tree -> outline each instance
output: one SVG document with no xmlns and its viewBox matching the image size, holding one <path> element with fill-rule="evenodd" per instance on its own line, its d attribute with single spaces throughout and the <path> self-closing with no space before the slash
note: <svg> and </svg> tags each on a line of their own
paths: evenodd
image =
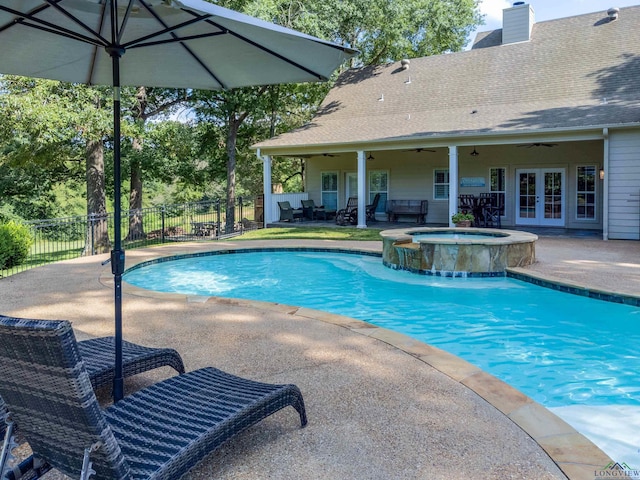
<svg viewBox="0 0 640 480">
<path fill-rule="evenodd" d="M 262 176 L 260 162 L 250 150 L 251 144 L 297 127 L 308 121 L 331 86 L 331 82 L 246 88 L 225 92 L 192 92 L 155 88 L 123 89 L 123 168 L 130 167 L 130 210 L 141 210 L 143 202 L 143 181 L 173 185 L 179 198 L 190 200 L 198 195 L 227 192 L 227 228 L 231 229 L 235 223 L 234 203 L 238 193 L 261 194 Z M 0 199 L 10 198 L 23 211 L 35 216 L 51 216 L 55 183 L 69 178 L 76 182 L 87 181 L 87 213 L 100 216 L 106 207 L 104 159 L 109 158 L 112 139 L 111 89 L 90 87 L 14 77 L 1 77 L 0 82 L 0 174 Z M 309 0 L 293 2 L 289 0 L 221 0 L 221 5 L 323 38 L 359 49 L 362 54 L 348 66 L 370 65 L 412 57 L 461 50 L 469 32 L 482 21 L 478 12 L 478 0 Z M 304 184 L 304 160 L 290 159 L 278 163 L 273 173 L 295 186 Z M 201 123 L 194 125 L 169 121 L 167 115 L 187 100 Z M 145 235 L 140 218 L 134 215 L 130 221 L 128 238 L 139 238 Z"/>
<path fill-rule="evenodd" d="M 129 228 L 126 240 L 140 239 L 145 237 L 141 211 L 143 204 L 143 173 L 145 166 L 145 159 L 150 157 L 143 152 L 145 142 L 147 121 L 171 112 L 176 107 L 188 100 L 188 94 L 183 90 L 146 87 L 142 86 L 136 89 L 135 95 L 131 96 L 134 100 L 130 112 L 135 127 L 131 144 L 132 154 L 129 159 L 130 173 L 129 207 L 130 211 L 129 220 Z"/>
<path fill-rule="evenodd" d="M 110 247 L 106 225 L 106 203 L 103 142 L 112 129 L 110 111 L 107 107 L 108 89 L 66 84 L 61 82 L 8 76 L 2 78 L 2 89 L 4 93 L 0 102 L 0 111 L 9 120 L 1 132 L 5 147 L 0 162 L 6 169 L 26 171 L 36 169 L 42 172 L 57 173 L 55 182 L 48 182 L 45 189 L 41 190 L 41 196 L 49 194 L 56 182 L 78 178 L 81 173 L 80 165 L 84 165 L 87 190 L 87 214 L 100 219 L 104 223 L 92 232 L 89 226 L 86 238 L 95 240 L 94 244 L 86 243 L 85 252 L 104 251 Z M 39 214 L 39 218 L 50 216 Z"/>
<path fill-rule="evenodd" d="M 226 178 L 226 232 L 233 231 L 235 223 L 236 177 L 236 156 L 238 149 L 239 132 L 244 123 L 251 115 L 265 117 L 265 112 L 268 87 L 239 88 L 226 92 L 197 92 L 194 96 L 197 100 L 195 111 L 200 119 L 219 126 L 224 138 L 224 143 L 227 161 Z"/>
<path fill-rule="evenodd" d="M 281 20 L 290 21 L 292 26 L 310 34 L 360 50 L 360 55 L 351 61 L 351 66 L 384 64 L 404 59 L 460 51 L 464 46 L 470 33 L 483 22 L 479 9 L 479 0 L 407 0 L 400 2 L 393 0 L 329 0 L 292 3 L 286 0 L 272 0 L 268 2 L 256 1 L 252 6 L 262 15 L 272 14 Z"/>
<path fill-rule="evenodd" d="M 105 253 L 109 251 L 110 244 L 108 233 L 106 198 L 104 194 L 105 190 L 104 159 L 104 148 L 103 143 L 99 140 L 88 140 L 86 151 L 87 156 L 86 161 L 86 178 L 88 229 L 87 227 L 84 255 L 90 255 L 96 253 Z"/>
<path fill-rule="evenodd" d="M 406 58 L 461 50 L 466 43 L 469 33 L 482 22 L 478 5 L 480 0 L 409 0 L 401 2 L 394 0 L 309 0 L 304 2 L 287 0 L 228 0 L 220 4 L 282 25 L 361 50 L 358 60 L 353 60 L 350 66 L 379 64 Z M 286 85 L 240 89 L 229 92 L 204 93 L 197 95 L 196 111 L 201 120 L 214 123 L 226 131 L 227 173 L 227 229 L 233 228 L 238 148 L 238 134 L 243 126 L 247 126 L 257 141 L 297 127 L 309 119 L 330 88 L 331 82 L 320 84 Z M 303 167 L 290 176 L 303 178 Z"/>
</svg>

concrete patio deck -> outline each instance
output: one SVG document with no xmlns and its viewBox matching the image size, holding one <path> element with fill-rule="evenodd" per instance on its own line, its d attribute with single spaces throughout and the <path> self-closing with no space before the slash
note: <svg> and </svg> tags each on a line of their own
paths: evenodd
<svg viewBox="0 0 640 480">
<path fill-rule="evenodd" d="M 186 475 L 185 479 L 442 479 L 480 478 L 485 479 L 591 479 L 610 459 L 561 420 L 510 387 L 461 360 L 413 339 L 351 319 L 287 305 L 155 293 L 124 285 L 124 338 L 152 346 L 172 346 L 181 352 L 188 370 L 212 365 L 235 374 L 263 381 L 298 384 L 305 396 L 310 425 L 300 430 L 294 411 L 284 410 L 232 440 Z M 0 280 L 0 313 L 29 317 L 72 320 L 79 339 L 113 334 L 113 294 L 110 268 L 99 263 L 107 258 L 106 254 L 48 265 Z M 541 236 L 536 248 L 538 262 L 527 269 L 542 277 L 629 295 L 640 294 L 640 243 Z M 381 242 L 336 242 L 332 241 L 248 242 L 237 241 L 170 245 L 127 251 L 127 266 L 155 257 L 215 249 L 289 245 L 381 251 Z M 129 392 L 171 375 L 167 368 L 126 380 Z M 51 471 L 49 478 L 65 478 Z M 104 400 L 109 392 L 100 392 Z"/>
</svg>

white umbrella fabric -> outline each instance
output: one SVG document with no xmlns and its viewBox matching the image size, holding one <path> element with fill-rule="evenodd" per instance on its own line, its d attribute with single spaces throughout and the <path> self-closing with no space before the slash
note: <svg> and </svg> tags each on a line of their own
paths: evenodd
<svg viewBox="0 0 640 480">
<path fill-rule="evenodd" d="M 114 393 L 115 402 L 123 397 L 122 353 L 122 277 L 125 257 L 121 242 L 120 213 L 120 85 L 207 89 L 211 90 L 260 85 L 327 80 L 339 65 L 358 52 L 351 49 L 288 29 L 200 0 L 0 0 L 0 73 L 51 79 L 93 85 L 112 85 L 114 102 L 114 247 L 110 255 L 115 288 L 115 325 L 116 347 Z"/>
</svg>

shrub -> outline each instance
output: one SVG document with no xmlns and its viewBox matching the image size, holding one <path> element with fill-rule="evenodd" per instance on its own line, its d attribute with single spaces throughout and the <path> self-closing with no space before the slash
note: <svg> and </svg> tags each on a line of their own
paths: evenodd
<svg viewBox="0 0 640 480">
<path fill-rule="evenodd" d="M 27 257 L 33 241 L 28 227 L 13 221 L 10 221 L 4 224 L 0 224 L 0 269 L 7 269 L 21 264 Z"/>
<path fill-rule="evenodd" d="M 469 221 L 473 222 L 474 218 L 473 214 L 469 213 L 455 213 L 452 217 L 452 221 L 454 224 L 457 223 L 464 221 Z"/>
</svg>

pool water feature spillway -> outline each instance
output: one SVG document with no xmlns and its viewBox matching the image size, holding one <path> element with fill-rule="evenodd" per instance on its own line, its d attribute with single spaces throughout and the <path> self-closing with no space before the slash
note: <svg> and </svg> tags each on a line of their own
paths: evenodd
<svg viewBox="0 0 640 480">
<path fill-rule="evenodd" d="M 383 264 L 393 269 L 407 270 L 416 273 L 435 275 L 460 277 L 467 276 L 504 276 L 508 267 L 520 267 L 532 264 L 535 260 L 535 243 L 538 237 L 532 233 L 518 231 L 474 228 L 407 228 L 382 231 L 383 247 Z"/>
</svg>

